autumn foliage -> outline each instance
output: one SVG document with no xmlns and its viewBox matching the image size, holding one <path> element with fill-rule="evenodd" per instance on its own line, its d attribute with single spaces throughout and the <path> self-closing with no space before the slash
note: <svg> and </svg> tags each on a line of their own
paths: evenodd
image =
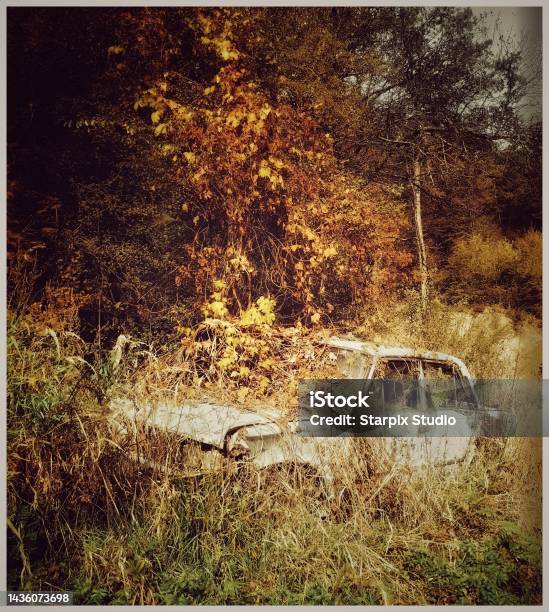
<svg viewBox="0 0 549 612">
<path fill-rule="evenodd" d="M 228 33 L 223 31 L 224 38 L 211 38 L 211 17 L 197 20 L 203 35 L 199 40 L 225 60 L 220 70 L 188 106 L 178 100 L 178 88 L 169 75 L 141 93 L 133 108 L 150 110 L 150 129 L 158 140 L 152 146 L 155 152 L 171 159 L 173 179 L 184 184 L 191 194 L 180 203 L 181 212 L 194 234 L 184 250 L 189 260 L 176 271 L 175 283 L 191 285 L 199 309 L 204 298 L 221 280 L 225 307 L 210 307 L 213 315 L 240 314 L 260 297 L 274 299 L 280 312 L 314 323 L 350 307 L 357 307 L 392 291 L 409 278 L 412 255 L 400 242 L 408 227 L 402 199 L 396 191 L 381 185 L 366 186 L 360 179 L 341 169 L 333 152 L 333 139 L 312 118 L 286 104 L 272 105 L 240 64 L 238 51 L 233 47 Z"/>
<path fill-rule="evenodd" d="M 335 332 L 378 342 L 444 351 L 461 357 L 478 377 L 534 378 L 540 374 L 541 254 L 541 120 L 520 111 L 527 89 L 520 50 L 489 40 L 484 19 L 466 8 L 433 7 L 211 8 L 171 7 L 9 7 L 8 11 L 8 188 L 7 192 L 8 294 L 8 587 L 14 590 L 72 590 L 78 604 L 539 604 L 541 593 L 539 440 L 480 443 L 473 461 L 451 470 L 413 470 L 386 462 L 365 439 L 343 461 L 337 493 L 326 505 L 315 475 L 287 466 L 276 473 L 248 470 L 247 462 L 232 462 L 230 469 L 183 479 L 180 436 L 132 437 L 112 419 L 116 397 L 153 407 L 158 402 L 212 401 L 245 409 L 273 407 L 282 423 L 296 413 L 298 379 L 337 376 L 334 354 L 318 341 Z"/>
<path fill-rule="evenodd" d="M 522 125 L 515 108 L 524 92 L 516 53 L 497 59 L 482 36 L 482 23 L 467 10 L 346 9 L 294 11 L 228 8 L 185 10 L 138 8 L 94 12 L 93 20 L 59 10 L 60 28 L 74 27 L 79 36 L 61 39 L 40 12 L 21 12 L 19 36 L 11 35 L 13 54 L 26 51 L 24 69 L 55 72 L 56 61 L 80 67 L 71 71 L 63 103 L 58 104 L 44 92 L 40 102 L 40 137 L 29 130 L 23 104 L 13 108 L 10 152 L 9 227 L 10 283 L 15 302 L 21 270 L 35 270 L 28 299 L 48 305 L 48 295 L 71 290 L 79 304 L 80 329 L 87 339 L 110 345 L 122 331 L 170 341 L 209 318 L 236 322 L 259 303 L 266 304 L 277 322 L 312 326 L 349 325 L 400 302 L 418 290 L 418 244 L 412 204 L 412 166 L 418 161 L 430 290 L 448 300 L 495 303 L 539 313 L 539 293 L 533 281 L 526 301 L 503 285 L 500 291 L 484 293 L 477 273 L 464 258 L 474 236 L 511 242 L 540 228 L 534 202 L 539 200 L 538 124 Z M 23 101 L 33 96 L 18 70 L 13 71 L 13 89 Z M 514 258 L 518 283 L 525 266 Z M 528 205 L 530 222 L 517 213 Z M 27 164 L 31 150 L 37 164 Z M 85 51 L 78 41 L 89 41 Z"/>
</svg>

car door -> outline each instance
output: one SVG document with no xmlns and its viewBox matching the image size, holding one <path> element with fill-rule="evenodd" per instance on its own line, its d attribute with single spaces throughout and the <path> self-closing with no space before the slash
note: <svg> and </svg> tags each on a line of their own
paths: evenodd
<svg viewBox="0 0 549 612">
<path fill-rule="evenodd" d="M 456 365 L 426 360 L 422 364 L 425 382 L 425 390 L 437 411 L 443 411 L 449 415 L 456 414 L 460 418 L 465 418 L 470 431 L 468 435 L 477 436 L 501 436 L 512 435 L 516 428 L 516 418 L 510 410 L 500 406 L 491 406 L 481 405 L 478 400 L 469 380 L 463 376 Z"/>
<path fill-rule="evenodd" d="M 393 413 L 398 411 L 402 414 L 434 414 L 443 404 L 450 408 L 455 408 L 459 393 L 464 394 L 460 372 L 455 368 L 448 368 L 444 362 L 428 362 L 428 360 L 409 358 L 385 358 L 379 359 L 374 370 L 374 378 L 383 380 L 382 388 L 384 408 Z M 429 437 L 427 428 L 418 427 L 409 427 L 402 431 L 400 437 L 380 439 L 380 445 L 394 462 L 411 465 L 435 465 L 453 463 L 466 457 L 470 444 L 469 436 L 457 437 Z M 434 380 L 442 380 L 445 384 L 434 384 Z"/>
</svg>

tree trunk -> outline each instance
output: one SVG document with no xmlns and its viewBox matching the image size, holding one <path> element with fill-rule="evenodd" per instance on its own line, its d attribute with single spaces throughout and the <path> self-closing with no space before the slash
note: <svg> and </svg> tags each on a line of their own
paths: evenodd
<svg viewBox="0 0 549 612">
<path fill-rule="evenodd" d="M 413 163 L 413 177 L 412 184 L 414 207 L 414 216 L 418 253 L 418 257 L 421 285 L 421 303 L 422 313 L 424 314 L 427 308 L 428 290 L 428 273 L 426 257 L 426 251 L 423 232 L 421 205 L 421 193 L 420 189 L 421 183 L 421 165 L 418 157 L 416 156 Z"/>
</svg>

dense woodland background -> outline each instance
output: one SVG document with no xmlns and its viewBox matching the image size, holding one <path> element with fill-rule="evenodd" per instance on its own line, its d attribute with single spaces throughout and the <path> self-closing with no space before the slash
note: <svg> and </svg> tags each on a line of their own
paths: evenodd
<svg viewBox="0 0 549 612">
<path fill-rule="evenodd" d="M 521 119 L 521 103 L 528 84 L 518 45 L 488 39 L 481 20 L 468 9 L 341 8 L 306 10 L 254 9 L 21 9 L 10 9 L 9 30 L 8 232 L 11 304 L 21 304 L 20 277 L 25 267 L 33 270 L 26 300 L 63 307 L 68 299 L 77 307 L 83 338 L 108 345 L 123 331 L 161 342 L 178 338 L 181 328 L 201 322 L 206 304 L 214 302 L 212 316 L 239 316 L 262 298 L 280 322 L 320 325 L 364 317 L 378 306 L 403 299 L 420 285 L 413 194 L 414 180 L 420 193 L 430 286 L 447 301 L 493 304 L 540 314 L 541 123 Z M 414 179 L 414 162 L 419 162 L 420 174 Z"/>
<path fill-rule="evenodd" d="M 340 491 L 327 516 L 319 516 L 292 474 L 279 475 L 260 489 L 260 475 L 211 475 L 191 481 L 143 469 L 127 458 L 136 450 L 112 428 L 109 399 L 123 394 L 147 402 L 207 397 L 248 407 L 267 402 L 289 417 L 295 403 L 297 379 L 319 375 L 318 335 L 345 332 L 392 344 L 415 345 L 457 354 L 479 378 L 539 378 L 541 361 L 541 122 L 527 105 L 540 84 L 537 59 L 521 53 L 520 42 L 486 29 L 486 21 L 468 9 L 442 8 L 28 8 L 8 8 L 8 588 L 75 590 L 77 603 L 509 604 L 541 602 L 541 440 L 480 440 L 473 463 L 451 471 L 432 469 L 417 473 L 380 462 L 375 450 L 362 448 L 346 462 Z M 144 444 L 138 452 L 160 452 L 166 466 L 177 470 L 177 446 Z"/>
</svg>

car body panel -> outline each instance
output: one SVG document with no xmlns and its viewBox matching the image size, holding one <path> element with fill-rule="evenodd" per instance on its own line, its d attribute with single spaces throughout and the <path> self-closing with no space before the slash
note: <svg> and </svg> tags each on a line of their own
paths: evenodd
<svg viewBox="0 0 549 612">
<path fill-rule="evenodd" d="M 132 421 L 146 423 L 148 426 L 183 436 L 220 449 L 225 447 L 227 436 L 230 432 L 247 426 L 268 424 L 273 422 L 271 418 L 257 412 L 240 410 L 232 406 L 228 405 L 199 402 L 190 402 L 183 404 L 174 404 L 163 402 L 154 405 L 136 403 L 128 399 L 121 398 L 111 401 L 111 408 L 118 416 Z"/>
<path fill-rule="evenodd" d="M 259 468 L 292 462 L 312 466 L 328 485 L 332 482 L 333 466 L 345 462 L 345 458 L 352 450 L 352 438 L 305 438 L 296 433 L 298 422 L 284 422 L 280 413 L 268 407 L 257 410 L 244 410 L 231 405 L 216 404 L 208 402 L 189 402 L 182 404 L 159 403 L 155 405 L 141 404 L 123 398 L 111 402 L 115 421 L 145 425 L 150 429 L 163 431 L 206 446 L 202 467 L 205 471 L 224 464 L 216 459 L 246 460 Z M 392 438 L 376 438 L 374 443 L 381 460 L 416 466 L 454 464 L 467 458 L 471 449 L 471 436 L 441 438 L 410 437 Z M 319 344 L 322 348 L 368 356 L 368 365 L 362 376 L 367 379 L 375 378 L 377 365 L 388 359 L 421 360 L 455 366 L 468 385 L 473 386 L 469 371 L 463 362 L 454 356 L 434 351 L 427 351 L 403 347 L 392 347 L 354 339 L 333 337 Z"/>
</svg>

